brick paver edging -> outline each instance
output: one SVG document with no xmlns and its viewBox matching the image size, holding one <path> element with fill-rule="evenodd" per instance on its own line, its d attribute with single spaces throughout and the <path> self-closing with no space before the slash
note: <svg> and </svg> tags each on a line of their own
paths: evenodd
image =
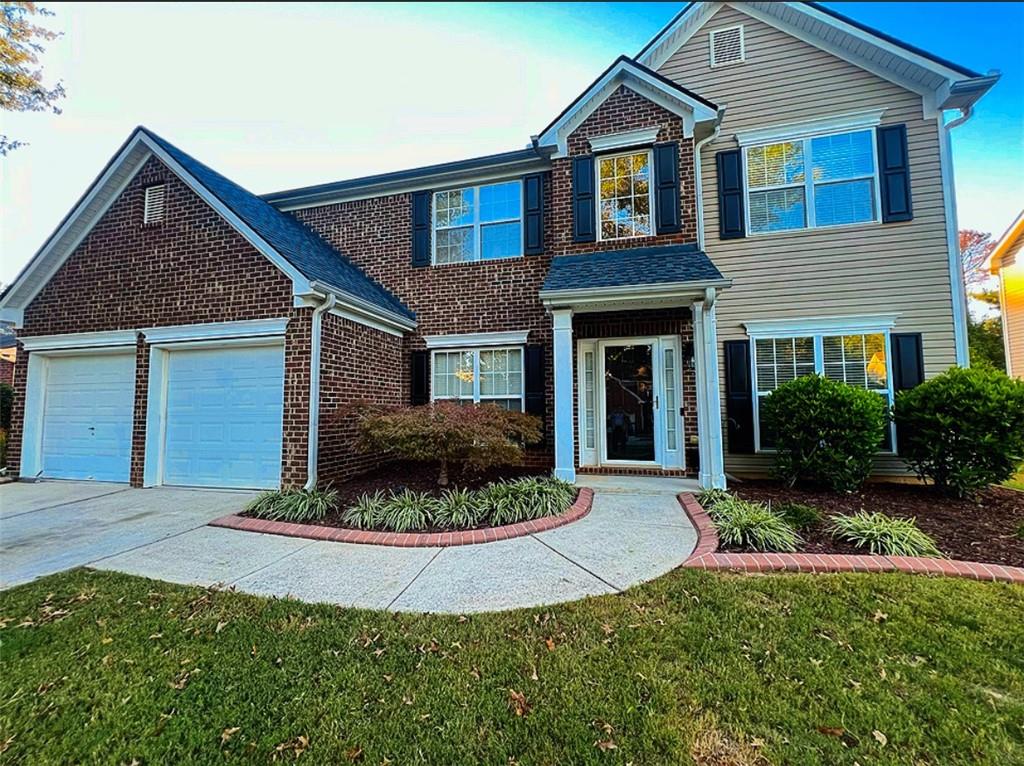
<svg viewBox="0 0 1024 766">
<path fill-rule="evenodd" d="M 758 553 L 736 553 L 718 552 L 718 537 L 712 521 L 692 493 L 680 493 L 678 500 L 697 531 L 698 543 L 692 554 L 681 566 L 690 568 L 750 572 L 785 571 L 814 573 L 831 572 L 898 572 L 937 575 L 1024 584 L 1024 568 L 955 560 L 930 558 L 869 555 Z"/>
<path fill-rule="evenodd" d="M 575 500 L 565 514 L 503 526 L 471 530 L 434 533 L 400 533 L 372 531 L 264 520 L 232 514 L 211 521 L 208 525 L 239 530 L 318 540 L 399 547 L 444 547 L 477 544 L 515 538 L 560 527 L 578 520 L 590 513 L 594 491 L 586 487 L 581 487 Z"/>
</svg>

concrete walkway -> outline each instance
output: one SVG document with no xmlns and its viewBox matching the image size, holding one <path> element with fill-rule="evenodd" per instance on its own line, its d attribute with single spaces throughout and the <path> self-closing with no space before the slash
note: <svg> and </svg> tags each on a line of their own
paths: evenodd
<svg viewBox="0 0 1024 766">
<path fill-rule="evenodd" d="M 493 611 L 570 601 L 592 595 L 613 593 L 659 576 L 683 563 L 696 545 L 696 533 L 675 498 L 676 493 L 696 486 L 683 480 L 587 476 L 580 482 L 595 489 L 594 507 L 588 517 L 567 526 L 520 538 L 485 544 L 447 548 L 394 548 L 298 539 L 203 526 L 188 528 L 113 552 L 107 550 L 89 560 L 69 562 L 66 566 L 87 565 L 176 583 L 226 586 L 250 593 L 365 608 L 421 612 L 460 613 Z M 246 499 L 236 494 L 194 492 L 198 495 L 233 498 L 234 507 L 207 514 L 207 520 L 239 508 Z M 66 517 L 80 503 L 100 503 L 120 497 L 115 494 L 64 505 Z M 3 569 L 7 570 L 6 520 L 0 540 Z M 130 497 L 143 493 L 183 492 L 187 490 L 123 490 Z"/>
</svg>

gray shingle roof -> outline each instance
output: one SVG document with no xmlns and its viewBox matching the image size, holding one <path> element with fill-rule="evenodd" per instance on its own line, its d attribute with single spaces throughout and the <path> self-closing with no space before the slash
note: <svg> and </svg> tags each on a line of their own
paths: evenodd
<svg viewBox="0 0 1024 766">
<path fill-rule="evenodd" d="M 583 290 L 591 288 L 617 287 L 724 280 L 723 276 L 707 255 L 693 244 L 681 244 L 554 257 L 541 292 L 561 290 Z"/>
<path fill-rule="evenodd" d="M 150 138 L 310 281 L 318 281 L 340 289 L 380 309 L 411 319 L 416 315 L 386 289 L 372 280 L 356 266 L 306 226 L 187 154 L 146 128 L 139 128 Z"/>
</svg>

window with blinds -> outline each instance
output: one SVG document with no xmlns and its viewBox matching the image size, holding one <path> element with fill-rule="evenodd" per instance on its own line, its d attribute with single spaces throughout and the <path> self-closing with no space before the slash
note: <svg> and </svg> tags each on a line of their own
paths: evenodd
<svg viewBox="0 0 1024 766">
<path fill-rule="evenodd" d="M 715 67 L 743 62 L 745 58 L 745 45 L 743 24 L 732 27 L 714 30 L 709 33 L 710 61 L 710 66 Z"/>
<path fill-rule="evenodd" d="M 885 332 L 848 334 L 813 334 L 789 337 L 755 339 L 753 345 L 756 400 L 755 437 L 759 449 L 772 449 L 776 441 L 763 421 L 761 402 L 778 387 L 799 377 L 816 374 L 875 392 L 886 399 L 887 404 L 892 405 L 893 395 L 887 361 L 888 336 Z M 887 452 L 893 451 L 892 429 L 888 428 L 881 449 Z"/>
<path fill-rule="evenodd" d="M 148 225 L 163 222 L 165 215 L 165 210 L 166 188 L 164 184 L 146 187 L 144 195 L 144 224 Z"/>
<path fill-rule="evenodd" d="M 749 230 L 752 234 L 852 224 L 877 220 L 877 178 L 873 130 L 863 130 L 749 147 L 745 148 L 745 158 Z"/>
</svg>

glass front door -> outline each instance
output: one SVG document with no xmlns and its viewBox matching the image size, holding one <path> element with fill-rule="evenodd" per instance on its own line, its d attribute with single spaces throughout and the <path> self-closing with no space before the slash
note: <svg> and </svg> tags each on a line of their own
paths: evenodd
<svg viewBox="0 0 1024 766">
<path fill-rule="evenodd" d="M 628 345 L 608 345 L 603 347 L 605 436 L 605 459 L 609 461 L 634 462 L 654 462 L 656 458 L 655 424 L 654 351 L 652 344 L 639 343 Z"/>
</svg>

